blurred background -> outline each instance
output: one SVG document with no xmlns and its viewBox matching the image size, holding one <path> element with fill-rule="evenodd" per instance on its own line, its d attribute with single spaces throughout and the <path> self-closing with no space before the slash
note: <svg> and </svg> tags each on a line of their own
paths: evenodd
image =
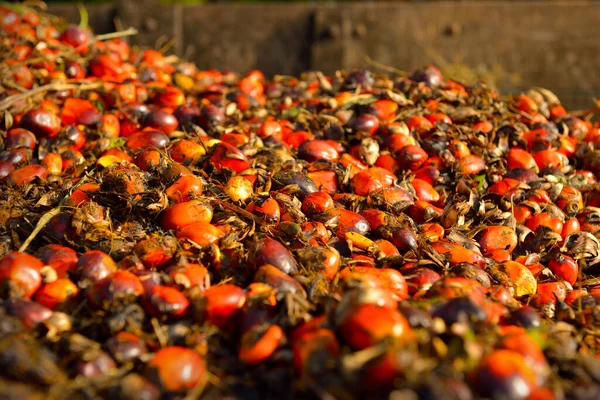
<svg viewBox="0 0 600 400">
<path fill-rule="evenodd" d="M 339 69 L 350 70 L 364 68 L 386 73 L 401 73 L 429 64 L 435 64 L 448 76 L 467 83 L 483 80 L 505 93 L 515 93 L 534 86 L 545 87 L 555 92 L 568 108 L 577 109 L 591 107 L 593 98 L 600 97 L 600 1 L 515 0 L 477 1 L 412 1 L 220 0 L 136 0 L 102 1 L 83 1 L 88 12 L 90 26 L 98 34 L 134 26 L 140 33 L 130 39 L 131 43 L 148 46 L 195 61 L 201 68 L 228 69 L 243 73 L 256 67 L 266 74 L 297 75 L 307 70 L 318 69 L 330 74 Z M 77 23 L 80 17 L 75 1 L 48 1 L 49 11 Z"/>
</svg>

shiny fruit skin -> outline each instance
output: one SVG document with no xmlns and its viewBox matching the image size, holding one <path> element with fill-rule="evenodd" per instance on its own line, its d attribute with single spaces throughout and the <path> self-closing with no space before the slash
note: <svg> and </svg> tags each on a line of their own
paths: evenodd
<svg viewBox="0 0 600 400">
<path fill-rule="evenodd" d="M 144 300 L 145 309 L 152 315 L 158 317 L 164 317 L 176 319 L 183 317 L 186 313 L 189 307 L 189 301 L 182 292 L 175 288 L 167 286 L 158 285 L 153 287 Z"/>
<path fill-rule="evenodd" d="M 51 309 L 55 309 L 56 307 L 77 296 L 79 291 L 78 287 L 73 282 L 68 279 L 62 278 L 64 279 L 58 279 L 43 286 L 38 291 L 35 296 L 35 301 L 40 304 L 45 306 Z"/>
<path fill-rule="evenodd" d="M 280 345 L 284 339 L 285 335 L 281 327 L 277 325 L 272 325 L 265 327 L 259 326 L 252 328 L 242 335 L 239 357 L 240 361 L 250 365 L 258 364 L 268 359 Z"/>
<path fill-rule="evenodd" d="M 536 387 L 536 380 L 533 371 L 526 365 L 525 358 L 518 352 L 511 350 L 496 350 L 481 361 L 477 374 L 476 386 L 481 395 L 488 397 L 495 397 L 515 400 L 522 399 L 526 399 L 529 395 Z"/>
<path fill-rule="evenodd" d="M 193 350 L 182 347 L 174 346 L 170 346 L 159 350 L 149 362 L 146 366 L 147 376 L 151 377 L 165 390 L 171 392 L 177 392 L 191 389 L 204 379 L 206 374 L 206 366 L 204 360 Z"/>
<path fill-rule="evenodd" d="M 236 285 L 228 284 L 224 284 L 211 287 L 204 292 L 204 310 L 207 320 L 217 327 L 222 328 L 231 322 L 244 305 L 246 297 L 244 290 Z"/>
<path fill-rule="evenodd" d="M 161 224 L 164 230 L 176 230 L 196 222 L 210 223 L 213 215 L 212 209 L 201 201 L 199 200 L 191 200 L 189 201 L 176 204 L 166 209 L 161 215 Z"/>
<path fill-rule="evenodd" d="M 58 135 L 61 125 L 61 121 L 59 117 L 45 110 L 31 110 L 26 113 L 21 120 L 20 125 L 21 128 L 26 129 L 34 133 L 38 137 L 47 137 L 51 138 Z"/>
<path fill-rule="evenodd" d="M 40 287 L 42 282 L 41 271 L 43 263 L 37 258 L 25 253 L 13 252 L 4 256 L 0 261 L 0 282 L 7 290 L 7 294 L 11 297 L 17 297 L 30 298 Z"/>
<path fill-rule="evenodd" d="M 378 343 L 382 340 L 389 337 L 399 339 L 409 331 L 409 327 L 408 322 L 405 317 L 395 310 L 370 304 L 363 304 L 351 311 L 342 324 L 340 328 L 341 334 L 349 345 L 356 350 L 364 349 Z"/>
</svg>

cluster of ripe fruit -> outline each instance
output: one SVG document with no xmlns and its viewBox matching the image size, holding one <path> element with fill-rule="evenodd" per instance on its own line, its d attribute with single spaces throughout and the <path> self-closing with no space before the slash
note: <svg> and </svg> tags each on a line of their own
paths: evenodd
<svg viewBox="0 0 600 400">
<path fill-rule="evenodd" d="M 203 395 L 212 398 L 354 398 L 358 396 L 441 399 L 527 399 L 600 398 L 600 211 L 600 126 L 589 121 L 585 113 L 568 113 L 551 92 L 540 88 L 506 99 L 484 84 L 468 86 L 443 77 L 435 67 L 428 66 L 408 76 L 393 77 L 361 71 L 326 76 L 319 72 L 268 79 L 258 70 L 244 75 L 197 68 L 192 64 L 150 49 L 131 47 L 123 38 L 95 36 L 85 28 L 65 24 L 33 9 L 0 7 L 0 222 L 0 390 L 10 398 L 86 398 L 153 399 Z"/>
</svg>

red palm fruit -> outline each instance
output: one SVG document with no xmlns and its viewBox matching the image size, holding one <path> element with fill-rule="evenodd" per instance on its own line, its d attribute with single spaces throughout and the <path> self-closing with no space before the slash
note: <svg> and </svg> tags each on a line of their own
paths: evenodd
<svg viewBox="0 0 600 400">
<path fill-rule="evenodd" d="M 391 100 L 383 99 L 374 102 L 369 105 L 375 115 L 380 121 L 385 123 L 390 122 L 393 120 L 399 107 L 397 103 Z"/>
<path fill-rule="evenodd" d="M 144 286 L 139 278 L 131 272 L 120 270 L 110 276 L 94 283 L 88 290 L 87 295 L 92 306 L 100 308 L 109 309 L 114 306 L 114 302 L 122 302 L 135 301 L 140 296 L 144 294 Z"/>
<path fill-rule="evenodd" d="M 242 334 L 239 355 L 239 359 L 246 364 L 252 365 L 260 363 L 270 358 L 275 351 L 284 341 L 285 335 L 281 327 L 277 325 L 257 325 Z"/>
<path fill-rule="evenodd" d="M 226 133 L 221 136 L 221 141 L 225 142 L 235 147 L 240 147 L 246 145 L 249 141 L 250 140 L 248 136 L 248 135 L 240 133 L 232 132 L 228 132 L 230 133 Z"/>
<path fill-rule="evenodd" d="M 408 209 L 408 215 L 416 221 L 414 222 L 422 223 L 433 220 L 442 216 L 444 212 L 444 210 L 438 207 L 433 206 L 429 202 L 418 200 Z"/>
<path fill-rule="evenodd" d="M 322 272 L 326 278 L 330 281 L 334 279 L 338 271 L 341 264 L 341 257 L 338 251 L 334 247 L 318 246 L 308 246 L 303 249 L 297 251 L 297 258 L 300 264 L 301 264 L 310 271 L 318 272 Z"/>
<path fill-rule="evenodd" d="M 475 237 L 479 244 L 482 252 L 484 254 L 494 250 L 504 250 L 510 253 L 513 251 L 518 243 L 518 238 L 514 229 L 507 226 L 488 226 L 477 234 Z"/>
<path fill-rule="evenodd" d="M 309 140 L 301 143 L 297 150 L 298 158 L 311 162 L 319 160 L 324 160 L 333 161 L 338 159 L 339 154 L 335 147 L 326 141 L 322 140 Z"/>
<path fill-rule="evenodd" d="M 479 305 L 483 304 L 487 292 L 486 288 L 476 281 L 465 277 L 445 277 L 436 281 L 427 291 L 425 298 L 434 298 L 438 297 L 446 299 L 450 299 L 462 297 L 468 297 L 475 303 Z"/>
<path fill-rule="evenodd" d="M 176 237 L 179 239 L 187 239 L 203 247 L 204 247 L 217 242 L 225 233 L 218 227 L 205 222 L 194 222 L 176 230 Z"/>
<path fill-rule="evenodd" d="M 546 149 L 538 152 L 533 156 L 535 160 L 540 169 L 548 168 L 553 169 L 559 169 L 559 170 L 568 165 L 568 161 L 567 157 L 555 150 Z"/>
<path fill-rule="evenodd" d="M 90 250 L 81 255 L 77 263 L 76 268 L 80 279 L 79 286 L 82 287 L 82 282 L 85 286 L 85 281 L 97 282 L 113 274 L 117 269 L 117 265 L 109 255 L 99 250 Z"/>
<path fill-rule="evenodd" d="M 547 212 L 543 212 L 533 216 L 527 220 L 526 225 L 528 228 L 535 232 L 540 226 L 544 226 L 548 228 L 554 232 L 560 235 L 563 229 L 563 222 L 557 218 L 553 218 L 551 214 Z"/>
<path fill-rule="evenodd" d="M 13 164 L 7 161 L 0 161 L 0 181 L 10 175 L 10 173 L 14 171 L 14 167 Z"/>
<path fill-rule="evenodd" d="M 514 350 L 500 349 L 485 357 L 481 361 L 476 373 L 476 380 L 475 384 L 478 391 L 483 397 L 501 397 L 515 399 L 526 399 L 529 395 L 536 387 L 536 377 L 533 371 L 528 367 L 524 356 Z"/>
<path fill-rule="evenodd" d="M 420 230 L 426 240 L 430 242 L 434 242 L 444 237 L 445 230 L 440 224 L 434 223 L 426 223 L 420 226 Z"/>
<path fill-rule="evenodd" d="M 83 123 L 82 119 L 86 117 L 85 112 L 94 113 L 98 116 L 94 117 L 97 121 L 100 121 L 101 115 L 96 106 L 95 106 L 88 100 L 77 98 L 67 98 L 61 110 L 60 117 L 62 121 L 63 125 L 69 125 L 80 124 L 89 125 Z"/>
<path fill-rule="evenodd" d="M 345 341 L 355 350 L 361 350 L 374 345 L 385 339 L 390 338 L 398 339 L 408 334 L 410 329 L 408 322 L 404 316 L 399 311 L 392 309 L 371 304 L 362 304 L 351 310 L 342 323 L 340 327 L 340 332 Z"/>
<path fill-rule="evenodd" d="M 285 130 L 283 134 L 283 139 L 285 143 L 289 145 L 293 149 L 297 149 L 304 142 L 310 140 L 314 140 L 315 138 L 313 134 L 306 131 L 302 131 L 288 132 L 286 134 Z"/>
<path fill-rule="evenodd" d="M 179 178 L 170 186 L 165 190 L 165 193 L 170 200 L 176 203 L 186 202 L 202 195 L 203 186 L 203 182 L 200 177 L 193 175 L 187 175 Z"/>
<path fill-rule="evenodd" d="M 515 303 L 515 300 L 511 293 L 509 289 L 503 286 L 493 286 L 489 288 L 489 295 L 491 299 L 501 304 L 506 305 L 510 305 Z"/>
<path fill-rule="evenodd" d="M 134 247 L 132 251 L 147 268 L 156 268 L 170 261 L 177 249 L 177 240 L 171 236 L 162 236 L 155 234 L 151 234 L 146 238 L 138 242 Z"/>
<path fill-rule="evenodd" d="M 380 189 L 371 193 L 373 199 L 377 202 L 381 202 L 384 204 L 388 204 L 393 205 L 401 203 L 409 204 L 413 202 L 413 198 L 404 190 L 398 187 L 385 187 L 387 188 Z"/>
<path fill-rule="evenodd" d="M 328 242 L 331 237 L 331 233 L 327 229 L 323 223 L 319 222 L 305 222 L 300 225 L 300 227 L 306 240 L 313 246 L 316 246 L 328 243 Z"/>
<path fill-rule="evenodd" d="M 4 143 L 6 148 L 9 149 L 13 148 L 26 147 L 31 149 L 35 149 L 37 142 L 35 135 L 30 131 L 26 129 L 18 128 L 13 128 L 7 132 L 6 138 Z"/>
<path fill-rule="evenodd" d="M 262 123 L 258 129 L 257 134 L 262 138 L 266 138 L 272 136 L 279 140 L 282 140 L 282 134 L 283 130 L 281 125 L 279 122 L 272 119 L 268 119 Z"/>
<path fill-rule="evenodd" d="M 468 249 L 464 248 L 459 248 L 448 251 L 445 255 L 447 260 L 451 266 L 461 263 L 465 262 L 473 264 L 479 266 L 480 268 L 484 268 L 486 264 L 485 258 L 479 253 L 473 250 Z"/>
<path fill-rule="evenodd" d="M 427 291 L 435 282 L 441 279 L 441 276 L 436 272 L 429 268 L 416 266 L 409 264 L 405 264 L 401 270 L 402 274 L 406 277 L 408 292 L 411 295 L 423 290 Z"/>
<path fill-rule="evenodd" d="M 165 159 L 163 155 L 159 150 L 152 148 L 142 149 L 134 160 L 135 165 L 139 167 L 142 171 L 151 172 L 160 169 L 164 162 Z"/>
<path fill-rule="evenodd" d="M 535 277 L 531 271 L 524 265 L 516 261 L 507 261 L 500 265 L 500 270 L 508 276 L 513 285 L 514 294 L 517 298 L 525 295 L 534 295 L 537 286 Z"/>
<path fill-rule="evenodd" d="M 250 202 L 246 207 L 246 211 L 250 212 L 260 217 L 268 223 L 271 224 L 278 224 L 280 220 L 281 214 L 281 209 L 278 203 L 275 199 L 269 197 L 265 198 L 258 198 L 254 201 Z"/>
<path fill-rule="evenodd" d="M 42 323 L 51 317 L 53 313 L 52 310 L 36 302 L 27 299 L 17 298 L 7 300 L 4 304 L 8 313 L 18 318 L 25 327 L 31 329 Z"/>
<path fill-rule="evenodd" d="M 311 215 L 318 214 L 325 212 L 333 208 L 334 204 L 333 200 L 329 194 L 320 190 L 319 192 L 310 193 L 303 199 L 302 204 L 302 211 L 307 214 Z"/>
<path fill-rule="evenodd" d="M 206 368 L 205 363 L 201 356 L 192 350 L 186 348 L 174 346 L 169 346 L 158 351 L 153 358 L 146 364 L 146 375 L 157 384 L 161 386 L 166 392 L 182 392 L 194 388 L 206 378 Z"/>
<path fill-rule="evenodd" d="M 430 203 L 437 203 L 440 199 L 440 194 L 436 191 L 434 187 L 427 182 L 420 179 L 413 179 L 412 184 L 416 192 L 416 196 L 419 200 L 424 201 Z"/>
<path fill-rule="evenodd" d="M 406 124 L 410 130 L 419 134 L 428 132 L 434 127 L 432 122 L 426 118 L 422 116 L 411 116 L 406 120 Z"/>
<path fill-rule="evenodd" d="M 577 218 L 573 217 L 565 222 L 563 226 L 563 231 L 562 229 L 561 235 L 564 239 L 571 234 L 579 233 L 581 230 L 580 224 Z"/>
<path fill-rule="evenodd" d="M 144 149 L 153 148 L 157 148 L 161 149 L 166 148 L 169 142 L 169 137 L 160 131 L 149 130 L 147 131 L 141 131 L 132 135 L 127 138 L 127 148 L 134 152 L 140 151 Z"/>
<path fill-rule="evenodd" d="M 473 129 L 476 130 L 480 131 L 484 133 L 488 133 L 492 131 L 494 127 L 493 128 L 493 124 L 488 121 L 480 121 L 473 125 Z"/>
<path fill-rule="evenodd" d="M 529 115 L 530 116 L 534 116 L 538 114 L 539 108 L 536 102 L 530 97 L 526 95 L 519 95 L 512 99 L 512 104 L 516 110 L 521 111 Z"/>
<path fill-rule="evenodd" d="M 559 278 L 567 282 L 572 285 L 576 283 L 578 276 L 578 263 L 573 258 L 569 256 L 564 254 L 558 253 L 553 257 L 548 264 L 548 268 Z"/>
<path fill-rule="evenodd" d="M 568 290 L 567 285 L 563 281 L 559 282 L 551 282 L 541 283 L 537 284 L 537 289 L 534 296 L 532 297 L 531 304 L 535 307 L 541 307 L 548 304 L 554 304 L 557 300 L 564 301 Z"/>
<path fill-rule="evenodd" d="M 387 240 L 381 239 L 379 239 L 374 241 L 374 242 L 378 249 L 382 251 L 385 255 L 386 256 L 398 256 L 401 254 L 400 253 L 394 244 Z"/>
<path fill-rule="evenodd" d="M 521 224 L 525 224 L 528 219 L 532 216 L 533 216 L 533 211 L 529 206 L 523 205 L 515 205 L 513 209 L 513 215 L 518 223 Z"/>
<path fill-rule="evenodd" d="M 313 376 L 320 373 L 326 364 L 318 361 L 322 360 L 336 359 L 340 352 L 340 346 L 335 334 L 330 329 L 319 327 L 305 330 L 306 326 L 313 323 L 318 317 L 301 326 L 294 332 L 292 342 L 293 362 L 296 372 L 301 375 Z"/>
<path fill-rule="evenodd" d="M 515 189 L 516 190 L 523 186 L 520 181 L 510 178 L 505 178 L 500 181 L 495 183 L 488 189 L 488 193 L 493 194 L 497 194 L 501 196 L 509 196 L 515 193 Z"/>
<path fill-rule="evenodd" d="M 396 155 L 397 162 L 400 169 L 405 170 L 417 171 L 424 164 L 428 157 L 428 155 L 421 147 L 414 145 L 406 145 L 400 149 Z"/>
<path fill-rule="evenodd" d="M 139 357 L 145 355 L 147 351 L 145 342 L 137 335 L 126 331 L 122 331 L 117 333 L 106 341 L 106 347 L 117 362 L 122 363 L 130 362 L 139 359 Z"/>
<path fill-rule="evenodd" d="M 584 207 L 583 198 L 582 193 L 577 189 L 571 186 L 564 186 L 555 202 L 556 205 L 569 216 L 573 216 Z"/>
<path fill-rule="evenodd" d="M 237 173 L 239 173 L 249 168 L 250 164 L 245 155 L 239 149 L 221 141 L 220 143 L 215 146 L 215 149 L 210 159 L 213 165 L 217 170 L 230 169 Z"/>
<path fill-rule="evenodd" d="M 47 171 L 48 175 L 55 176 L 60 176 L 62 173 L 63 162 L 61 156 L 56 153 L 48 153 L 42 160 L 41 164 Z"/>
<path fill-rule="evenodd" d="M 397 177 L 387 170 L 379 167 L 370 167 L 369 169 L 359 172 L 351 179 L 350 184 L 354 193 L 362 196 L 367 195 L 379 189 L 392 186 Z"/>
<path fill-rule="evenodd" d="M 58 278 L 67 278 L 68 272 L 75 269 L 78 259 L 77 253 L 73 249 L 59 245 L 53 244 L 52 244 L 41 247 L 38 253 L 39 257 L 43 264 L 52 267 L 56 272 Z"/>
<path fill-rule="evenodd" d="M 264 283 L 276 289 L 280 292 L 285 293 L 289 292 L 302 294 L 304 297 L 304 290 L 301 284 L 291 276 L 286 274 L 274 266 L 269 264 L 265 264 L 258 269 L 255 275 L 254 280 L 255 282 Z"/>
<path fill-rule="evenodd" d="M 69 25 L 63 32 L 60 36 L 59 40 L 75 49 L 79 54 L 83 54 L 88 52 L 88 47 L 90 39 L 89 34 L 87 31 L 75 25 Z"/>
<path fill-rule="evenodd" d="M 18 297 L 29 298 L 40 288 L 42 281 L 41 270 L 44 265 L 39 259 L 28 254 L 17 252 L 13 252 L 4 256 L 0 261 L 0 284 L 2 285 L 4 294 L 10 297 Z"/>
<path fill-rule="evenodd" d="M 189 307 L 189 302 L 185 295 L 182 292 L 175 288 L 167 286 L 157 285 L 150 290 L 143 299 L 143 304 L 146 311 L 156 317 L 164 317 L 174 319 L 182 318 L 186 313 Z"/>
<path fill-rule="evenodd" d="M 325 191 L 329 193 L 334 193 L 339 191 L 338 177 L 335 171 L 328 171 L 315 171 L 306 173 L 307 177 L 313 180 L 319 190 Z"/>
<path fill-rule="evenodd" d="M 176 266 L 169 269 L 169 276 L 173 279 L 175 283 L 182 285 L 186 289 L 193 287 L 197 287 L 204 291 L 210 287 L 210 276 L 207 268 L 199 264 L 191 264 Z"/>
<path fill-rule="evenodd" d="M 433 114 L 429 114 L 425 116 L 430 122 L 434 124 L 438 122 L 442 122 L 449 125 L 452 125 L 453 123 L 452 119 L 447 115 L 442 113 L 435 113 Z"/>
<path fill-rule="evenodd" d="M 159 130 L 166 134 L 168 134 L 176 130 L 179 124 L 177 118 L 172 114 L 162 110 L 158 109 L 146 114 L 143 121 L 143 125 L 146 127 Z"/>
<path fill-rule="evenodd" d="M 177 162 L 194 162 L 200 159 L 206 152 L 205 148 L 202 144 L 194 142 L 193 141 L 184 139 L 176 142 L 169 148 L 168 153 L 173 160 Z"/>
<path fill-rule="evenodd" d="M 576 308 L 578 305 L 578 300 L 583 297 L 588 295 L 588 291 L 585 289 L 575 289 L 573 290 L 568 292 L 568 293 L 565 298 L 565 303 L 571 307 Z"/>
<path fill-rule="evenodd" d="M 179 89 L 173 86 L 167 86 L 156 93 L 153 99 L 154 104 L 160 107 L 168 107 L 175 108 L 184 104 L 185 104 L 186 100 L 185 94 Z"/>
<path fill-rule="evenodd" d="M 350 121 L 349 126 L 355 133 L 360 134 L 371 136 L 375 135 L 380 125 L 379 121 L 375 115 L 369 114 L 364 114 L 355 118 Z"/>
<path fill-rule="evenodd" d="M 79 290 L 77 286 L 73 282 L 68 279 L 62 278 L 45 284 L 36 292 L 35 299 L 36 302 L 50 309 L 54 309 L 58 306 L 65 303 L 71 299 L 77 297 Z"/>
<path fill-rule="evenodd" d="M 77 188 L 69 197 L 66 205 L 73 207 L 79 207 L 85 204 L 90 201 L 89 195 L 100 190 L 100 185 L 93 183 L 84 183 Z"/>
<path fill-rule="evenodd" d="M 476 155 L 469 155 L 459 160 L 457 167 L 460 172 L 465 175 L 476 175 L 480 173 L 486 169 L 486 165 L 482 158 Z"/>
<path fill-rule="evenodd" d="M 412 136 L 401 133 L 394 133 L 387 137 L 385 141 L 385 149 L 393 154 L 397 154 L 405 147 L 411 145 L 416 145 L 417 143 L 415 139 Z M 396 156 L 396 160 L 398 159 Z M 399 168 L 399 166 L 396 167 Z"/>
<path fill-rule="evenodd" d="M 43 166 L 34 164 L 30 164 L 15 170 L 10 173 L 7 177 L 8 182 L 16 186 L 23 185 L 30 183 L 37 179 L 42 181 L 46 179 L 48 174 L 47 169 Z"/>
<path fill-rule="evenodd" d="M 452 139 L 448 147 L 454 157 L 458 160 L 460 160 L 470 155 L 471 155 L 471 153 L 467 144 L 467 143 L 457 139 Z"/>
<path fill-rule="evenodd" d="M 345 240 L 345 234 L 348 232 L 355 232 L 364 235 L 370 231 L 369 222 L 362 216 L 355 212 L 343 209 L 332 209 L 326 213 L 328 218 L 328 220 L 335 217 L 338 217 L 338 225 L 335 231 L 335 233 L 339 239 Z"/>
<path fill-rule="evenodd" d="M 537 377 L 537 384 L 542 385 L 544 384 L 550 373 L 549 365 L 541 349 L 535 340 L 524 332 L 517 332 L 513 333 L 509 333 L 501 339 L 500 348 L 515 351 L 523 355 L 527 364 L 535 373 Z"/>
<path fill-rule="evenodd" d="M 244 290 L 238 286 L 230 284 L 224 284 L 211 287 L 205 291 L 202 298 L 204 315 L 207 320 L 214 325 L 220 328 L 224 328 L 234 322 L 237 316 L 244 306 L 246 299 L 246 295 Z"/>
<path fill-rule="evenodd" d="M 186 202 L 178 203 L 166 209 L 161 215 L 161 225 L 164 230 L 175 230 L 197 222 L 209 223 L 212 219 L 213 213 L 212 208 L 200 200 L 191 200 Z"/>
<path fill-rule="evenodd" d="M 252 247 L 248 260 L 253 267 L 257 268 L 265 264 L 269 264 L 274 266 L 286 274 L 292 274 L 296 273 L 298 267 L 296 261 L 290 252 L 278 241 L 269 237 L 257 240 Z"/>
<path fill-rule="evenodd" d="M 531 153 L 525 150 L 517 148 L 512 148 L 507 155 L 507 166 L 509 170 L 520 168 L 531 169 L 535 171 L 538 169 L 535 159 Z"/>
<path fill-rule="evenodd" d="M 533 203 L 543 204 L 551 202 L 548 192 L 542 189 L 534 189 L 532 190 L 526 194 L 525 199 L 526 201 L 535 202 Z"/>
<path fill-rule="evenodd" d="M 377 287 L 382 288 L 390 292 L 395 300 L 398 302 L 408 299 L 409 289 L 407 282 L 402 273 L 390 268 L 375 268 L 371 266 L 356 266 L 345 268 L 340 272 L 340 278 L 345 279 L 351 275 L 355 276 L 359 274 L 371 275 L 376 277 L 378 282 Z"/>
<path fill-rule="evenodd" d="M 396 159 L 390 154 L 380 154 L 377 159 L 374 165 L 374 166 L 378 167 L 383 168 L 394 174 L 398 172 L 399 168 Z"/>
<path fill-rule="evenodd" d="M 508 251 L 503 249 L 495 249 L 487 252 L 485 255 L 490 258 L 498 262 L 503 262 L 512 260 L 511 252 Z"/>
<path fill-rule="evenodd" d="M 427 182 L 432 185 L 436 184 L 440 175 L 440 170 L 436 167 L 427 165 L 422 167 L 415 171 L 415 178 L 423 180 Z"/>
<path fill-rule="evenodd" d="M 127 153 L 116 148 L 111 148 L 103 153 L 102 155 L 105 156 L 114 156 L 121 160 L 121 162 L 128 162 L 126 163 L 132 162 L 133 158 Z"/>
</svg>

